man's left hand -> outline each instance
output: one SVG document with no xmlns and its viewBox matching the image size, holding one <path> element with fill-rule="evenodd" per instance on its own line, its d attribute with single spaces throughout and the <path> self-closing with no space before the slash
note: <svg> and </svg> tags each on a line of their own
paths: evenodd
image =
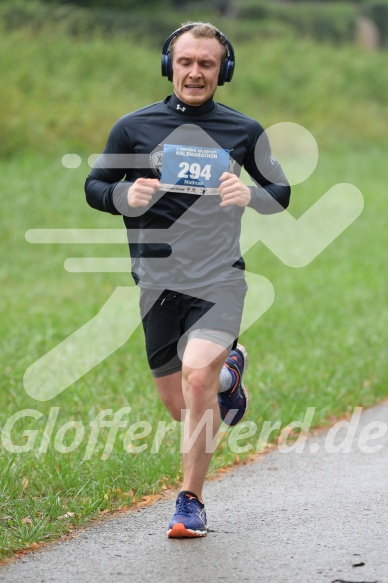
<svg viewBox="0 0 388 583">
<path fill-rule="evenodd" d="M 222 201 L 219 206 L 223 207 L 233 205 L 244 207 L 248 205 L 251 199 L 251 193 L 249 188 L 234 174 L 225 171 L 220 178 L 221 183 L 219 190 Z"/>
</svg>

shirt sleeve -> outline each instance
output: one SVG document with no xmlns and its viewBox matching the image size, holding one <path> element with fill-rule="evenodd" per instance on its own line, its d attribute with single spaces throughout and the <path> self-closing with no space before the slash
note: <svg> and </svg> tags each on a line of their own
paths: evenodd
<svg viewBox="0 0 388 583">
<path fill-rule="evenodd" d="M 132 153 L 132 145 L 128 135 L 128 131 L 122 117 L 113 127 L 111 131 L 105 149 L 97 159 L 85 182 L 85 191 L 87 203 L 93 208 L 116 215 L 121 214 L 129 214 L 122 211 L 128 211 L 129 207 L 126 202 L 126 194 L 132 182 L 122 180 L 127 176 L 128 171 L 123 162 L 126 154 Z"/>
<path fill-rule="evenodd" d="M 251 193 L 251 200 L 248 206 L 252 207 L 258 212 L 262 214 L 274 214 L 282 211 L 288 207 L 291 193 L 291 189 L 286 177 L 278 161 L 272 156 L 270 144 L 267 135 L 261 126 L 258 123 L 251 145 L 244 162 L 244 167 L 249 174 L 255 185 L 250 187 Z"/>
</svg>

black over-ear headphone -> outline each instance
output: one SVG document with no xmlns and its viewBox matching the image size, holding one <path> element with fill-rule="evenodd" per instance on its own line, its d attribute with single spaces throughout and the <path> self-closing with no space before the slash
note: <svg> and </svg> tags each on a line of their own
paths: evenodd
<svg viewBox="0 0 388 583">
<path fill-rule="evenodd" d="M 221 86 L 226 82 L 230 82 L 233 75 L 235 64 L 235 59 L 233 47 L 226 37 L 224 36 L 222 32 L 216 29 L 215 37 L 226 47 L 227 53 L 222 61 L 218 81 L 218 85 Z M 167 77 L 169 81 L 172 81 L 172 57 L 170 48 L 173 39 L 190 30 L 196 26 L 204 23 L 191 23 L 176 30 L 170 35 L 164 44 L 161 56 L 161 66 L 162 76 Z"/>
</svg>

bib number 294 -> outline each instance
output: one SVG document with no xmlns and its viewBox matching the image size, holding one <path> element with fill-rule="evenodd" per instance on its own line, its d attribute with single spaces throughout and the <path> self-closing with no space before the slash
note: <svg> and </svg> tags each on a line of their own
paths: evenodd
<svg viewBox="0 0 388 583">
<path fill-rule="evenodd" d="M 161 172 L 161 190 L 177 193 L 196 195 L 219 195 L 220 176 L 229 168 L 229 150 L 214 147 L 196 146 L 190 146 L 171 144 L 164 144 L 163 149 L 163 156 Z"/>
<path fill-rule="evenodd" d="M 190 164 L 187 162 L 181 162 L 179 165 L 180 170 L 178 174 L 179 179 L 180 178 L 193 179 L 197 179 L 201 177 L 206 180 L 210 180 L 211 176 L 211 165 L 207 164 L 202 168 L 199 163 L 194 163 Z"/>
</svg>

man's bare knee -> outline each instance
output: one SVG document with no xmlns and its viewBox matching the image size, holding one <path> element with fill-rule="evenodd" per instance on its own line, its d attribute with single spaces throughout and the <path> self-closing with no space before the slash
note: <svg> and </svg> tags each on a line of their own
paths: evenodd
<svg viewBox="0 0 388 583">
<path fill-rule="evenodd" d="M 183 371 L 183 378 L 185 389 L 189 391 L 195 395 L 200 396 L 208 391 L 210 378 L 207 369 L 192 369 L 184 366 Z"/>
</svg>

